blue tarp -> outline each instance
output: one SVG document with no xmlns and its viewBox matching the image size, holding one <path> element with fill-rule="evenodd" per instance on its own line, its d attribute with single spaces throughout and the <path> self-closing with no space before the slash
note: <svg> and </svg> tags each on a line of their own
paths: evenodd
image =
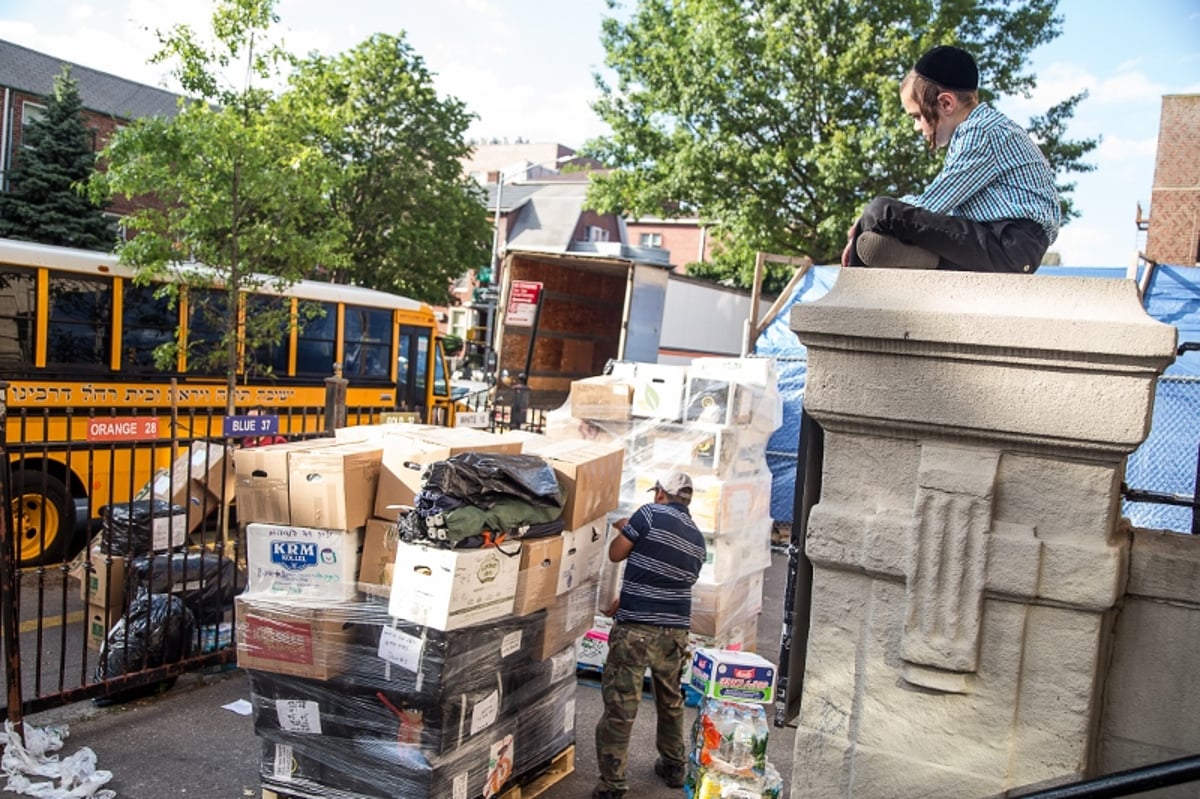
<svg viewBox="0 0 1200 799">
<path fill-rule="evenodd" d="M 1191 496 L 1196 490 L 1197 445 L 1200 440 L 1200 350 L 1180 355 L 1159 381 L 1150 436 L 1128 459 L 1126 483 L 1135 489 Z M 807 371 L 806 350 L 790 328 L 791 309 L 797 302 L 811 302 L 829 292 L 841 268 L 820 265 L 809 270 L 757 341 L 756 354 L 775 357 L 784 411 L 783 420 L 768 444 L 768 464 L 773 474 L 772 519 L 784 522 L 792 521 L 801 408 Z M 1178 328 L 1178 342 L 1200 342 L 1200 268 L 1157 266 L 1152 273 L 1143 302 L 1149 316 Z M 1161 504 L 1127 502 L 1123 510 L 1138 527 L 1186 532 L 1191 528 L 1191 509 Z M 1041 275 L 1126 279 L 1126 269 L 1107 267 L 1054 267 L 1035 273 Z"/>
</svg>

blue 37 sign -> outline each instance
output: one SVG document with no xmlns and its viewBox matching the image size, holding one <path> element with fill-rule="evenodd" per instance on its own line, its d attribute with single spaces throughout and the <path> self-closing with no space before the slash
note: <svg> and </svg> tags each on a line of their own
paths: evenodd
<svg viewBox="0 0 1200 799">
<path fill-rule="evenodd" d="M 237 438 L 254 436 L 273 435 L 278 434 L 279 426 L 279 419 L 277 415 L 246 415 L 242 416 L 225 416 L 223 424 L 223 433 L 225 437 Z"/>
</svg>

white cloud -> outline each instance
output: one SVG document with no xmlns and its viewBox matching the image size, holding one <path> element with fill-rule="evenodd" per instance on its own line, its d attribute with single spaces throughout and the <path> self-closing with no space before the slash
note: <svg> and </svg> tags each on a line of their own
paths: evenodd
<svg viewBox="0 0 1200 799">
<path fill-rule="evenodd" d="M 1137 233 L 1132 221 L 1134 212 L 1131 208 L 1129 224 L 1119 229 L 1126 232 L 1116 233 L 1111 226 L 1086 225 L 1082 220 L 1076 220 L 1061 230 L 1056 241 L 1050 249 L 1061 254 L 1063 266 L 1128 266 L 1137 260 Z"/>
<path fill-rule="evenodd" d="M 1094 152 L 1096 158 L 1105 162 L 1127 160 L 1153 160 L 1156 154 L 1157 144 L 1157 136 L 1153 136 L 1139 139 L 1131 139 L 1118 136 L 1105 136 Z"/>
</svg>

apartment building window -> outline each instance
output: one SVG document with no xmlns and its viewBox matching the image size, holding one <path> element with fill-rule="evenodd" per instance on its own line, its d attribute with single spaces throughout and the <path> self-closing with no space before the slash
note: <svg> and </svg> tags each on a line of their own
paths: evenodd
<svg viewBox="0 0 1200 799">
<path fill-rule="evenodd" d="M 21 142 L 23 147 L 29 147 L 28 142 L 30 126 L 34 122 L 43 119 L 47 110 L 45 106 L 27 101 L 22 103 L 21 120 Z"/>
<path fill-rule="evenodd" d="M 662 248 L 662 233 L 641 233 L 639 237 L 639 245 L 643 247 Z"/>
<path fill-rule="evenodd" d="M 586 241 L 593 242 L 607 242 L 610 238 L 609 231 L 603 227 L 595 226 L 588 226 L 586 230 Z"/>
</svg>

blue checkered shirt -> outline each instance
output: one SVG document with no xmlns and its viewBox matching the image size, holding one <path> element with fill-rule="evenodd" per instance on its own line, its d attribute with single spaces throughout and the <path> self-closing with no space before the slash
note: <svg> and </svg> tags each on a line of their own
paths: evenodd
<svg viewBox="0 0 1200 799">
<path fill-rule="evenodd" d="M 1007 219 L 1029 219 L 1037 222 L 1044 228 L 1051 243 L 1055 240 L 1061 220 L 1059 199 L 1055 185 L 1055 174 L 1038 147 L 1025 130 L 1009 118 L 985 104 L 981 104 L 955 129 L 951 137 L 942 170 L 923 193 L 900 198 L 905 202 L 939 213 L 985 222 Z"/>
</svg>

